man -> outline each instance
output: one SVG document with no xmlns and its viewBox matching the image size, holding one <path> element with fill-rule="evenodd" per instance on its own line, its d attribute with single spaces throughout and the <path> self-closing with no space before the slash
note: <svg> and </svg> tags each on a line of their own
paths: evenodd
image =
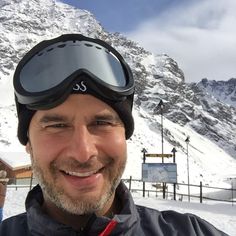
<svg viewBox="0 0 236 236">
<path fill-rule="evenodd" d="M 42 42 L 27 53 L 17 66 L 14 76 L 14 86 L 19 123 L 18 130 L 18 137 L 20 141 L 31 155 L 33 172 L 39 183 L 28 195 L 26 201 L 26 212 L 3 221 L 0 230 L 0 235 L 9 236 L 42 235 L 48 236 L 53 235 L 67 236 L 72 235 L 106 236 L 111 235 L 189 235 L 226 235 L 196 216 L 169 211 L 162 212 L 135 205 L 129 192 L 125 186 L 120 180 L 126 164 L 126 139 L 130 138 L 133 132 L 134 126 L 131 112 L 133 103 L 134 83 L 131 70 L 119 53 L 113 48 L 101 40 L 88 38 L 81 35 L 71 34 L 47 41 Z"/>
<path fill-rule="evenodd" d="M 5 170 L 0 170 L 0 222 L 2 221 L 3 215 L 3 210 L 6 194 L 7 183 L 9 179 L 7 177 L 6 179 L 7 173 Z"/>
<path fill-rule="evenodd" d="M 0 182 L 0 222 L 2 221 L 3 215 L 3 208 L 5 200 L 6 189 L 6 185 Z"/>
</svg>

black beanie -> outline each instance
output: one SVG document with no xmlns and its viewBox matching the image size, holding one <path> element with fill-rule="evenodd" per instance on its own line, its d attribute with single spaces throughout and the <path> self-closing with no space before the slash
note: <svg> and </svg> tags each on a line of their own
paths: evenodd
<svg viewBox="0 0 236 236">
<path fill-rule="evenodd" d="M 128 139 L 132 136 L 134 129 L 134 122 L 132 114 L 133 97 L 130 97 L 120 102 L 110 102 L 103 99 L 100 99 L 103 101 L 113 108 L 117 113 L 124 124 L 125 128 L 125 131 L 126 139 Z M 21 144 L 26 145 L 28 141 L 28 135 L 27 135 L 29 127 L 30 122 L 36 110 L 32 110 L 28 109 L 25 105 L 19 104 L 16 97 L 15 102 L 16 100 L 16 105 L 18 117 L 18 128 L 17 135 L 19 140 Z"/>
</svg>

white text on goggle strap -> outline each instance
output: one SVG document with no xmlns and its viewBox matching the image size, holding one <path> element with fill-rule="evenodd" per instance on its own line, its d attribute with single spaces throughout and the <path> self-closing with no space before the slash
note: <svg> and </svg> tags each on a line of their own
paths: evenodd
<svg viewBox="0 0 236 236">
<path fill-rule="evenodd" d="M 74 91 L 77 91 L 86 92 L 87 88 L 85 84 L 84 85 L 84 81 L 79 82 L 81 83 L 76 83 L 73 88 Z"/>
</svg>

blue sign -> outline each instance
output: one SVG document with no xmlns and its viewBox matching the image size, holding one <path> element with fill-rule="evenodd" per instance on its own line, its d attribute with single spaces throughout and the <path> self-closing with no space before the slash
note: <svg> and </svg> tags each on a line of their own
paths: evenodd
<svg viewBox="0 0 236 236">
<path fill-rule="evenodd" d="M 149 182 L 158 182 L 173 183 L 177 183 L 177 167 L 176 163 L 143 163 L 142 166 L 142 181 Z"/>
</svg>

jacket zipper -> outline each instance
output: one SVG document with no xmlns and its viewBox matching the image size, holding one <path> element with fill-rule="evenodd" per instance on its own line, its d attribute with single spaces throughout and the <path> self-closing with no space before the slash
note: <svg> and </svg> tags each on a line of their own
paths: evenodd
<svg viewBox="0 0 236 236">
<path fill-rule="evenodd" d="M 117 221 L 113 220 L 111 220 L 106 227 L 103 232 L 98 235 L 101 236 L 109 236 L 110 234 L 113 230 L 117 224 Z"/>
</svg>

